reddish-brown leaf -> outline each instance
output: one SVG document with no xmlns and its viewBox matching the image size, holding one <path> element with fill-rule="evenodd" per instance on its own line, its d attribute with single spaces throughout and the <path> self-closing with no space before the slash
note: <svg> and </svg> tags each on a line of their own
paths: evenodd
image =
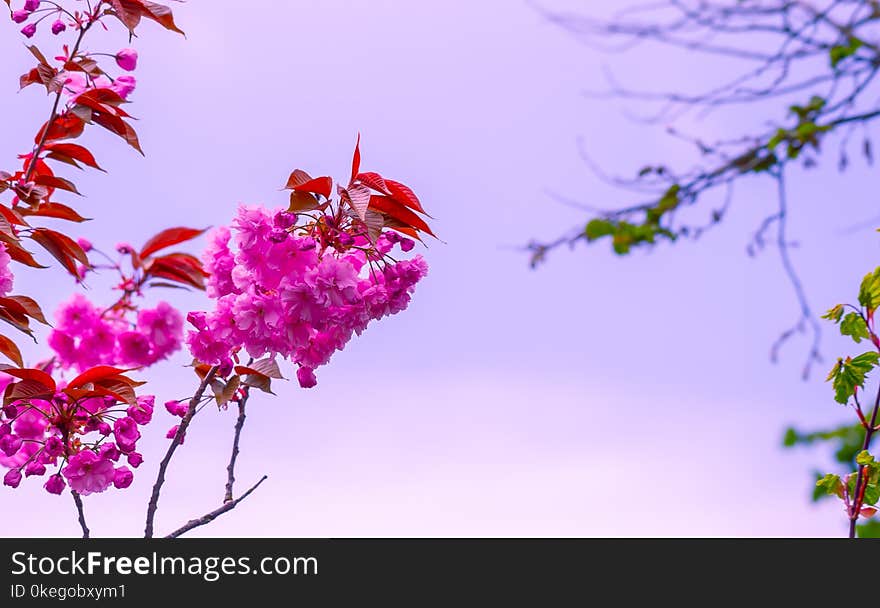
<svg viewBox="0 0 880 608">
<path fill-rule="evenodd" d="M 164 5 L 145 0 L 142 3 L 145 9 L 142 13 L 143 16 L 158 23 L 169 30 L 185 35 L 183 31 L 178 28 L 174 21 L 173 14 L 170 8 Z"/>
<path fill-rule="evenodd" d="M 315 178 L 304 183 L 294 186 L 293 189 L 298 192 L 306 192 L 314 194 L 319 194 L 327 198 L 329 198 L 332 191 L 332 178 L 325 176 L 323 177 Z"/>
<path fill-rule="evenodd" d="M 347 189 L 340 188 L 340 197 L 342 201 L 349 205 L 352 209 L 363 222 L 366 218 L 366 213 L 371 201 L 371 193 L 369 188 L 361 184 L 355 184 Z"/>
<path fill-rule="evenodd" d="M 53 120 L 51 125 L 44 124 L 35 138 L 35 143 L 40 143 L 48 127 L 48 131 L 45 136 L 46 141 L 55 141 L 65 139 L 74 139 L 78 137 L 83 133 L 85 123 L 80 117 L 70 112 L 66 112 Z"/>
<path fill-rule="evenodd" d="M 30 238 L 39 244 L 58 260 L 73 276 L 78 277 L 76 261 L 78 261 L 84 265 L 89 265 L 88 257 L 76 241 L 65 235 L 45 228 L 37 228 L 32 231 Z"/>
<path fill-rule="evenodd" d="M 140 253 L 140 257 L 143 259 L 158 251 L 177 244 L 191 240 L 203 234 L 208 229 L 196 229 L 184 227 L 177 227 L 164 230 L 147 241 Z"/>
<path fill-rule="evenodd" d="M 130 370 L 122 369 L 110 366 L 96 366 L 87 370 L 69 382 L 68 387 L 73 388 L 80 388 L 87 384 L 96 382 L 107 379 L 111 377 L 118 376 Z"/>
<path fill-rule="evenodd" d="M 4 395 L 4 403 L 7 404 L 11 402 L 22 400 L 40 399 L 44 400 L 51 399 L 55 392 L 54 388 L 50 390 L 41 382 L 34 380 L 24 380 L 11 384 L 8 386 Z"/>
<path fill-rule="evenodd" d="M 349 184 L 351 186 L 354 182 L 356 178 L 360 171 L 361 158 L 360 147 L 359 149 L 361 136 L 359 132 L 358 135 L 352 163 L 352 169 L 351 176 Z"/>
<path fill-rule="evenodd" d="M 53 393 L 56 389 L 56 384 L 51 375 L 40 369 L 18 368 L 3 368 L 1 371 L 7 374 L 23 380 L 29 380 L 38 383 Z"/>
<path fill-rule="evenodd" d="M 7 296 L 7 299 L 14 301 L 21 305 L 27 315 L 45 325 L 49 325 L 38 303 L 30 297 L 19 295 L 15 295 L 13 296 Z"/>
<path fill-rule="evenodd" d="M 46 149 L 59 153 L 82 163 L 90 167 L 103 171 L 96 161 L 92 153 L 86 148 L 77 144 L 67 143 L 53 142 L 46 145 Z"/>
<path fill-rule="evenodd" d="M 73 209 L 63 204 L 51 202 L 43 202 L 36 207 L 31 209 L 22 209 L 22 213 L 26 216 L 33 216 L 57 218 L 79 223 L 90 220 L 81 216 Z"/>
<path fill-rule="evenodd" d="M 310 193 L 293 191 L 290 196 L 290 204 L 287 212 L 296 213 L 311 211 L 316 209 L 321 206 L 317 198 Z"/>
<path fill-rule="evenodd" d="M 52 189 L 59 189 L 68 191 L 76 194 L 80 194 L 75 185 L 70 180 L 52 175 L 39 175 L 34 178 L 34 182 L 39 185 Z"/>
<path fill-rule="evenodd" d="M 356 179 L 368 187 L 387 195 L 391 194 L 384 179 L 379 173 L 372 172 L 359 173 Z"/>
<path fill-rule="evenodd" d="M 422 206 L 418 198 L 412 190 L 407 186 L 399 182 L 393 180 L 385 179 L 385 183 L 389 191 L 390 196 L 402 204 L 423 214 L 427 215 Z"/>
<path fill-rule="evenodd" d="M 297 186 L 304 184 L 312 180 L 311 176 L 306 172 L 300 169 L 295 169 L 291 174 L 286 185 L 285 189 L 293 189 Z"/>
<path fill-rule="evenodd" d="M 23 363 L 21 352 L 15 343 L 6 336 L 0 335 L 0 352 L 17 365 L 17 366 L 22 367 Z"/>
<path fill-rule="evenodd" d="M 387 196 L 372 196 L 369 203 L 370 208 L 380 212 L 400 222 L 405 225 L 426 233 L 437 238 L 424 220 L 407 207 L 402 204 L 395 199 Z"/>
</svg>

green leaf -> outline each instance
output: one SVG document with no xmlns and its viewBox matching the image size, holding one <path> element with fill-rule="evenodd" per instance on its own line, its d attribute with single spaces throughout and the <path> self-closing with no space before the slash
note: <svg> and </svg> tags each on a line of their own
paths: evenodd
<svg viewBox="0 0 880 608">
<path fill-rule="evenodd" d="M 880 538 L 880 521 L 874 520 L 868 520 L 866 523 L 857 525 L 856 530 L 859 538 Z"/>
<path fill-rule="evenodd" d="M 826 381 L 833 381 L 833 386 L 835 393 L 835 401 L 845 405 L 855 392 L 856 387 L 863 387 L 866 376 L 878 363 L 880 356 L 877 352 L 870 351 L 853 358 L 839 359 L 827 377 Z"/>
<path fill-rule="evenodd" d="M 829 50 L 829 56 L 832 67 L 836 68 L 839 63 L 845 59 L 852 56 L 864 45 L 863 41 L 855 37 L 851 36 L 844 45 L 838 45 L 832 46 Z"/>
<path fill-rule="evenodd" d="M 827 311 L 822 317 L 824 319 L 830 320 L 836 323 L 840 322 L 842 316 L 844 311 L 844 305 L 838 304 L 832 308 Z"/>
<path fill-rule="evenodd" d="M 824 490 L 825 493 L 829 495 L 841 495 L 843 490 L 843 484 L 839 476 L 834 474 L 827 474 L 816 482 L 817 488 Z"/>
<path fill-rule="evenodd" d="M 873 456 L 866 450 L 862 450 L 856 457 L 856 464 L 863 466 L 873 464 L 875 461 Z"/>
<path fill-rule="evenodd" d="M 851 312 L 844 317 L 840 325 L 840 331 L 842 335 L 851 337 L 856 343 L 860 343 L 862 339 L 870 339 L 870 334 L 867 325 L 861 314 Z"/>
<path fill-rule="evenodd" d="M 602 219 L 594 219 L 587 223 L 585 231 L 588 241 L 593 241 L 599 238 L 609 235 L 614 234 L 615 230 L 615 226 L 610 221 Z"/>
<path fill-rule="evenodd" d="M 861 284 L 859 294 L 859 303 L 870 312 L 876 310 L 880 304 L 880 266 L 874 271 L 866 275 Z"/>
</svg>

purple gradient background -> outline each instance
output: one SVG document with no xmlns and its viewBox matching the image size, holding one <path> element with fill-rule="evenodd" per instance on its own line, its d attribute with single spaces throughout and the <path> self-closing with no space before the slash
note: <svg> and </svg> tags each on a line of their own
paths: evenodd
<svg viewBox="0 0 880 608">
<path fill-rule="evenodd" d="M 445 244 L 430 243 L 431 272 L 406 313 L 380 322 L 321 370 L 316 390 L 279 385 L 277 398 L 253 399 L 237 474 L 240 489 L 267 473 L 270 479 L 240 507 L 193 536 L 368 536 L 841 535 L 845 526 L 838 506 L 808 504 L 810 470 L 828 455 L 782 451 L 779 440 L 786 424 L 819 425 L 848 419 L 822 382 L 822 367 L 808 383 L 798 380 L 807 340 L 794 339 L 776 367 L 767 360 L 769 345 L 796 317 L 797 307 L 773 249 L 752 260 L 743 253 L 749 234 L 774 205 L 772 184 L 762 179 L 742 184 L 728 221 L 701 239 L 618 260 L 603 247 L 556 255 L 537 273 L 513 247 L 578 224 L 584 214 L 553 201 L 548 189 L 599 206 L 633 201 L 591 176 L 578 154 L 577 136 L 608 170 L 628 175 L 650 161 L 682 166 L 694 160 L 692 149 L 655 128 L 633 123 L 615 102 L 584 99 L 583 89 L 603 87 L 602 62 L 611 61 L 624 83 L 692 89 L 712 86 L 732 64 L 710 63 L 692 55 L 654 52 L 610 58 L 580 44 L 522 1 L 269 0 L 250 10 L 242 2 L 215 0 L 174 6 L 187 40 L 146 24 L 134 46 L 142 53 L 134 106 L 146 161 L 103 132 L 86 136 L 109 175 L 88 173 L 77 180 L 87 197 L 78 208 L 99 219 L 82 227 L 82 234 L 108 248 L 122 239 L 138 243 L 168 224 L 205 226 L 226 223 L 240 201 L 282 206 L 280 186 L 293 167 L 344 177 L 357 131 L 363 134 L 364 165 L 411 184 L 433 215 Z M 861 163 L 841 178 L 829 161 L 792 182 L 791 236 L 802 243 L 794 254 L 817 309 L 853 295 L 857 282 L 877 256 L 878 239 L 870 229 L 847 233 L 848 226 L 875 215 L 873 176 Z M 156 521 L 160 534 L 221 504 L 234 414 L 208 412 L 197 419 L 171 469 Z M 172 418 L 161 411 L 142 440 L 146 461 L 130 489 L 87 498 L 88 521 L 97 536 L 134 536 L 143 530 L 144 505 Z M 0 36 L 3 130 L 0 153 L 7 166 L 33 135 L 48 107 L 37 88 L 13 94 L 28 55 L 10 22 Z M 70 496 L 50 497 L 33 481 L 0 493 L 3 536 L 77 535 Z M 738 109 L 683 123 L 707 138 L 735 134 L 779 114 L 775 107 Z M 66 276 L 55 270 L 19 273 L 17 290 L 36 294 L 49 310 L 70 293 Z M 181 357 L 150 374 L 159 400 L 191 394 L 193 381 Z M 119 33 L 95 36 L 89 48 L 113 51 L 126 43 Z M 187 310 L 206 306 L 200 295 L 161 294 Z M 833 358 L 845 343 L 826 335 L 824 353 Z M 595 14 L 608 2 L 569 2 Z M 106 297 L 98 283 L 92 296 Z"/>
</svg>

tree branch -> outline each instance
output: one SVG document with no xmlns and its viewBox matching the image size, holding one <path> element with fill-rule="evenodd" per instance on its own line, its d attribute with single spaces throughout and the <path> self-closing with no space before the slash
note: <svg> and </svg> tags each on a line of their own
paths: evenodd
<svg viewBox="0 0 880 608">
<path fill-rule="evenodd" d="M 147 511 L 145 531 L 145 538 L 153 538 L 155 513 L 157 509 L 160 492 L 165 480 L 166 470 L 175 451 L 183 440 L 187 429 L 207 388 L 215 377 L 218 367 L 214 366 L 207 373 L 189 403 L 188 411 L 183 418 L 171 443 L 165 455 L 160 464 L 156 482 L 153 487 Z"/>
<path fill-rule="evenodd" d="M 75 491 L 71 489 L 71 493 L 78 512 L 78 520 L 83 533 L 82 538 L 86 539 L 90 538 L 90 532 L 85 519 L 83 503 L 79 494 Z"/>
<path fill-rule="evenodd" d="M 234 509 L 263 483 L 268 478 L 265 474 L 257 483 L 237 499 L 226 502 L 220 507 L 196 519 L 191 520 L 186 524 L 164 538 L 177 538 L 191 530 L 201 526 L 207 525 L 223 514 Z"/>
<path fill-rule="evenodd" d="M 244 395 L 239 402 L 238 408 L 239 412 L 234 432 L 234 437 L 231 455 L 227 470 L 228 477 L 225 490 L 224 503 L 227 503 L 233 500 L 233 488 L 235 480 L 234 473 L 236 461 L 239 453 L 239 447 L 240 437 L 246 418 L 246 414 L 245 409 L 250 393 L 249 389 L 245 389 Z"/>
</svg>

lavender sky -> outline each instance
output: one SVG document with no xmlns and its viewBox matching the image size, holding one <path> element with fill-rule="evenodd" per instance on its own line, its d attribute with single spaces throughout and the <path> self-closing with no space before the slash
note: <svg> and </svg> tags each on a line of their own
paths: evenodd
<svg viewBox="0 0 880 608">
<path fill-rule="evenodd" d="M 695 159 L 691 148 L 627 117 L 633 107 L 584 97 L 585 88 L 602 88 L 605 63 L 632 85 L 704 88 L 728 68 L 690 55 L 652 53 L 614 58 L 584 46 L 519 0 L 306 0 L 251 3 L 194 0 L 174 8 L 186 39 L 147 24 L 141 29 L 139 83 L 132 105 L 146 160 L 101 132 L 86 137 L 108 174 L 85 174 L 76 181 L 87 197 L 78 208 L 97 220 L 81 227 L 83 235 L 108 248 L 123 240 L 137 244 L 167 225 L 226 224 L 240 202 L 284 205 L 281 187 L 292 168 L 345 177 L 357 132 L 362 133 L 364 166 L 405 182 L 420 194 L 444 243 L 429 242 L 430 273 L 406 313 L 381 321 L 319 372 L 319 387 L 307 392 L 288 382 L 251 402 L 237 478 L 242 487 L 268 473 L 270 479 L 238 509 L 195 534 L 219 536 L 839 535 L 844 529 L 842 509 L 808 504 L 812 472 L 828 455 L 780 449 L 781 433 L 790 422 L 809 427 L 850 419 L 825 386 L 823 365 L 807 383 L 799 379 L 807 341 L 795 338 L 775 367 L 768 360 L 769 346 L 796 317 L 797 306 L 774 249 L 749 259 L 744 250 L 753 228 L 774 206 L 772 183 L 756 180 L 741 187 L 727 222 L 703 238 L 619 260 L 603 247 L 557 253 L 537 272 L 516 248 L 534 237 L 550 238 L 582 221 L 583 213 L 555 202 L 548 190 L 600 207 L 634 201 L 593 177 L 579 156 L 578 141 L 610 171 L 629 175 L 648 162 L 686 165 Z M 800 244 L 794 256 L 817 309 L 854 296 L 859 280 L 877 258 L 878 237 L 872 230 L 848 231 L 849 226 L 875 216 L 873 174 L 859 163 L 842 178 L 829 162 L 792 182 L 791 234 Z M 156 520 L 160 534 L 220 505 L 234 419 L 232 412 L 207 412 L 196 420 L 172 466 Z M 143 464 L 130 490 L 88 497 L 85 508 L 95 536 L 137 536 L 143 528 L 144 506 L 173 419 L 162 411 L 145 431 Z M 17 79 L 30 59 L 13 24 L 5 23 L 0 36 L 0 108 L 5 119 L 0 155 L 7 167 L 25 147 L 48 111 L 48 102 L 36 88 L 16 94 Z M 0 534 L 13 537 L 78 534 L 70 496 L 51 497 L 33 482 L 0 493 Z M 685 122 L 704 137 L 734 135 L 779 113 L 754 107 Z M 17 288 L 53 308 L 74 288 L 58 270 L 19 273 Z M 183 355 L 149 373 L 158 401 L 192 394 L 193 380 Z M 114 52 L 127 42 L 119 32 L 94 37 L 90 48 Z M 184 309 L 204 308 L 202 295 L 161 294 Z M 830 361 L 846 344 L 827 335 L 822 350 Z M 585 12 L 601 12 L 602 1 L 570 2 Z M 107 299 L 97 283 L 89 295 Z"/>
</svg>

